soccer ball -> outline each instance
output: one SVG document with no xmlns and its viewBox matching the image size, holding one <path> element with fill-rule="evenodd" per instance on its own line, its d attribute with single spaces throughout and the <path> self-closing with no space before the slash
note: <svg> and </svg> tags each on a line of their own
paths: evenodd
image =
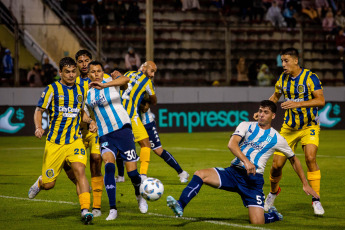
<svg viewBox="0 0 345 230">
<path fill-rule="evenodd" d="M 160 180 L 159 180 L 155 178 L 147 178 L 141 183 L 140 188 L 140 193 L 142 197 L 149 201 L 155 201 L 159 199 L 163 194 L 164 190 L 164 187 Z"/>
</svg>

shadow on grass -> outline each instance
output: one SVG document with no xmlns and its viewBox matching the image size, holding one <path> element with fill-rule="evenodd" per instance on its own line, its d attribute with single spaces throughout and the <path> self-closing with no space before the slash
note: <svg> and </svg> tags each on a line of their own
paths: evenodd
<svg viewBox="0 0 345 230">
<path fill-rule="evenodd" d="M 52 212 L 48 212 L 42 215 L 34 215 L 33 217 L 37 218 L 50 219 L 61 219 L 69 217 L 78 215 L 77 209 L 75 208 L 71 208 L 73 209 L 69 209 L 57 210 Z"/>
</svg>

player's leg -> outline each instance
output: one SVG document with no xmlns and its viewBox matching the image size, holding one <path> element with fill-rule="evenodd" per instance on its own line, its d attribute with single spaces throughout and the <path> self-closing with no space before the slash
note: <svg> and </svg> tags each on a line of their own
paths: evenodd
<svg viewBox="0 0 345 230">
<path fill-rule="evenodd" d="M 183 171 L 176 159 L 166 150 L 162 148 L 162 145 L 160 141 L 159 135 L 156 128 L 155 122 L 152 122 L 145 125 L 144 126 L 148 134 L 151 147 L 152 150 L 159 156 L 171 167 L 177 172 L 181 182 L 184 183 L 188 182 L 189 174 L 185 171 Z"/>
<path fill-rule="evenodd" d="M 90 165 L 91 179 L 91 183 L 93 199 L 92 212 L 95 218 L 101 215 L 101 203 L 103 187 L 104 182 L 103 179 L 101 168 L 102 168 L 102 158 L 100 152 L 99 139 L 97 134 L 92 134 L 91 138 L 89 142 L 90 152 Z"/>
<path fill-rule="evenodd" d="M 125 168 L 123 159 L 119 156 L 116 159 L 116 164 L 118 171 L 118 176 L 116 178 L 116 183 L 125 182 L 124 172 Z"/>
<path fill-rule="evenodd" d="M 278 212 L 275 207 L 270 208 L 268 212 L 269 213 L 264 213 L 264 209 L 262 207 L 250 206 L 248 208 L 249 219 L 251 224 L 266 224 L 271 223 L 282 220 L 283 218 L 283 216 L 279 213 Z"/>
<path fill-rule="evenodd" d="M 217 172 L 214 168 L 208 168 L 210 169 L 205 169 L 196 171 L 194 174 L 193 178 L 191 180 L 182 192 L 180 196 L 179 200 L 175 200 L 172 196 L 168 196 L 167 199 L 167 204 L 173 211 L 177 217 L 181 217 L 183 215 L 183 211 L 184 209 L 187 205 L 199 192 L 201 188 L 201 187 L 204 183 L 212 187 L 218 188 L 220 185 L 220 181 L 219 176 Z"/>
<path fill-rule="evenodd" d="M 141 148 L 140 153 L 140 173 L 145 179 L 147 176 L 148 166 L 149 166 L 151 146 L 149 140 L 147 132 L 144 126 L 138 116 L 136 116 L 131 119 L 132 125 L 132 130 L 134 135 L 135 141 L 136 142 L 138 142 Z"/>
<path fill-rule="evenodd" d="M 319 196 L 320 192 L 321 174 L 320 169 L 316 161 L 316 157 L 319 143 L 319 134 L 320 130 L 319 126 L 314 125 L 304 131 L 304 135 L 301 140 L 302 146 L 305 153 L 305 158 L 308 169 L 307 176 L 310 185 Z M 319 199 L 312 197 L 312 206 L 314 210 L 314 215 L 324 215 L 324 210 L 321 204 Z"/>
<path fill-rule="evenodd" d="M 109 202 L 110 210 L 109 216 L 105 219 L 108 220 L 113 220 L 117 218 L 116 197 L 116 191 L 115 172 L 115 157 L 112 151 L 104 150 L 103 148 L 102 153 L 102 157 L 104 161 L 105 165 L 105 168 L 104 183 L 107 193 Z"/>
</svg>

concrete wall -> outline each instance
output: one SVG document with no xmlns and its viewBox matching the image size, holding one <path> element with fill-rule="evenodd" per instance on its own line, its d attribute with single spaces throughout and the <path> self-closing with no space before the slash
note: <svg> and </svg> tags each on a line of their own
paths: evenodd
<svg viewBox="0 0 345 230">
<path fill-rule="evenodd" d="M 274 89 L 273 87 L 159 87 L 156 89 L 159 104 L 173 104 L 196 103 L 217 103 L 240 102 L 258 102 L 271 96 Z M 44 88 L 0 88 L 0 106 L 5 105 L 36 105 L 41 94 Z M 324 87 L 324 93 L 326 101 L 339 102 L 345 102 L 345 87 Z"/>
<path fill-rule="evenodd" d="M 41 0 L 5 0 L 1 0 L 3 4 L 9 8 L 17 19 L 20 24 L 42 24 L 40 25 L 25 25 L 20 28 L 27 30 L 29 33 L 55 63 L 59 63 L 59 60 L 67 54 L 72 57 L 81 47 L 77 38 L 67 27 L 62 25 L 60 20 L 50 8 L 44 5 Z"/>
</svg>

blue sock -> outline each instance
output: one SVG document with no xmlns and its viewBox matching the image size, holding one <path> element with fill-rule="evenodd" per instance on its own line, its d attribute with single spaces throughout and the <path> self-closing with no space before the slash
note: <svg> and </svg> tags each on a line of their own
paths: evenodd
<svg viewBox="0 0 345 230">
<path fill-rule="evenodd" d="M 163 151 L 160 157 L 170 166 L 176 170 L 178 174 L 182 173 L 183 171 L 182 169 L 178 163 L 175 159 L 168 151 L 164 150 Z"/>
<path fill-rule="evenodd" d="M 106 165 L 105 163 L 105 168 L 104 183 L 107 193 L 110 207 L 116 208 L 116 185 L 114 176 L 115 174 L 115 164 L 113 163 L 107 163 Z"/>
<path fill-rule="evenodd" d="M 276 221 L 279 221 L 279 218 L 276 213 L 272 212 L 270 213 L 264 213 L 265 220 L 265 224 L 272 223 Z"/>
<path fill-rule="evenodd" d="M 118 157 L 116 160 L 116 164 L 118 169 L 118 176 L 122 176 L 123 178 L 124 174 L 124 163 L 122 159 Z"/>
<path fill-rule="evenodd" d="M 135 190 L 135 195 L 140 195 L 139 189 L 141 182 L 141 178 L 137 170 L 135 168 L 135 170 L 128 172 L 127 173 L 130 178 Z"/>
<path fill-rule="evenodd" d="M 202 185 L 203 185 L 203 181 L 199 176 L 195 175 L 194 174 L 192 179 L 183 191 L 179 199 L 180 204 L 183 209 L 191 200 L 192 199 L 197 195 L 200 190 Z"/>
</svg>

